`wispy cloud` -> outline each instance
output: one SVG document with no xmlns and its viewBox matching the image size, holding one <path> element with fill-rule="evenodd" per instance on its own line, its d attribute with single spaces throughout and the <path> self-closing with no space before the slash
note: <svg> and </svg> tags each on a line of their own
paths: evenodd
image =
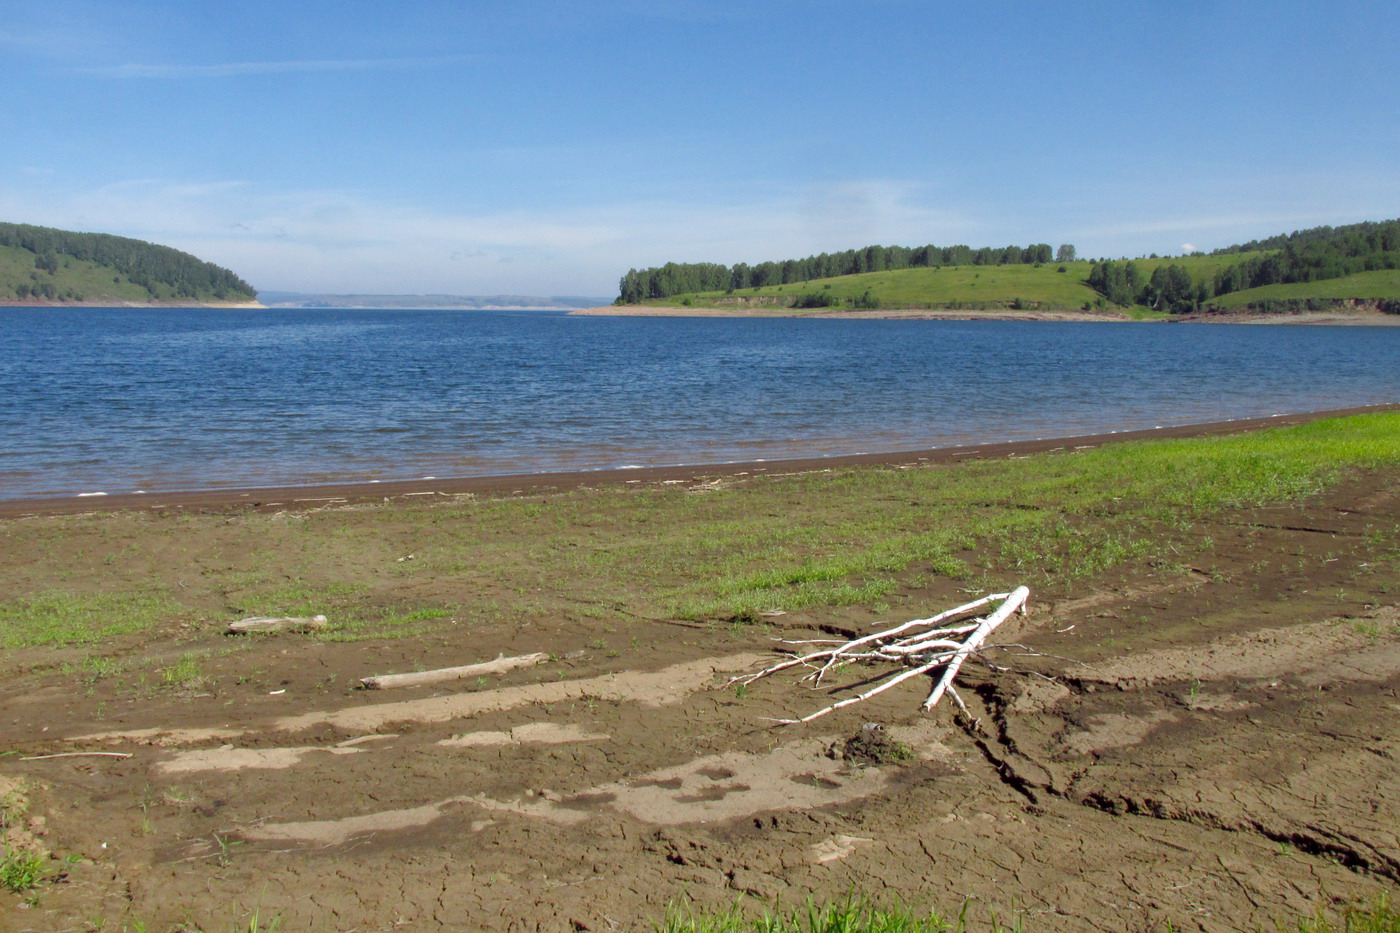
<svg viewBox="0 0 1400 933">
<path fill-rule="evenodd" d="M 147 64 L 137 63 L 80 69 L 84 73 L 104 77 L 122 79 L 166 79 L 221 78 L 283 74 L 396 69 L 431 67 L 463 59 L 459 57 L 445 58 L 321 59 L 259 62 L 243 62 L 200 64 Z"/>
<path fill-rule="evenodd" d="M 233 269 L 259 287 L 320 292 L 610 294 L 626 269 L 675 261 L 761 261 L 865 245 L 865 239 L 892 242 L 951 242 L 967 236 L 967 223 L 954 213 L 919 208 L 898 183 L 857 181 L 789 193 L 762 201 L 622 201 L 545 209 L 454 212 L 339 190 L 299 191 L 273 190 L 238 181 L 195 183 L 145 178 L 58 195 L 19 188 L 0 189 L 0 216 L 63 228 L 116 233 L 171 245 Z"/>
</svg>

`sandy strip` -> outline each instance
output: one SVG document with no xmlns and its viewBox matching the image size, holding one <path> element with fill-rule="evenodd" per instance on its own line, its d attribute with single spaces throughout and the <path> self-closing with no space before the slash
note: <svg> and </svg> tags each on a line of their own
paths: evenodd
<svg viewBox="0 0 1400 933">
<path fill-rule="evenodd" d="M 1362 309 L 1295 313 L 1268 313 L 1249 311 L 1210 311 L 1185 314 L 1166 319 L 1135 320 L 1118 311 L 1087 311 L 1068 309 L 1020 310 L 1004 309 L 977 309 L 969 310 L 898 308 L 867 310 L 835 309 L 798 309 L 780 305 L 738 305 L 690 307 L 634 305 L 618 306 L 611 305 L 569 311 L 570 315 L 597 316 L 709 318 L 811 318 L 830 319 L 957 320 L 1112 322 L 1156 324 L 1181 323 L 1358 326 L 1400 326 L 1400 315 Z"/>
<path fill-rule="evenodd" d="M 1069 309 L 1022 311 L 1006 309 L 964 310 L 907 308 L 867 310 L 835 309 L 798 309 L 777 305 L 706 307 L 688 307 L 634 305 L 620 306 L 609 305 L 567 312 L 572 316 L 674 317 L 777 318 L 935 320 L 1065 321 L 1082 322 L 1132 322 L 1127 315 L 1116 311 L 1088 312 Z"/>
<path fill-rule="evenodd" d="M 805 810 L 845 803 L 882 792 L 899 769 L 892 767 L 851 767 L 827 757 L 824 750 L 838 738 L 829 734 L 786 743 L 764 753 L 731 752 L 703 757 L 621 781 L 599 785 L 566 796 L 545 790 L 517 800 L 498 800 L 481 795 L 460 795 L 418 807 L 349 816 L 342 819 L 263 824 L 240 833 L 249 840 L 294 840 L 325 845 L 337 844 L 368 832 L 422 827 L 442 817 L 450 808 L 466 805 L 489 813 L 531 818 L 563 826 L 579 826 L 590 822 L 599 809 L 612 810 L 656 826 L 721 822 L 772 810 Z M 850 852 L 837 850 L 818 861 L 842 857 Z M 491 821 L 475 821 L 470 827 L 473 832 Z"/>
<path fill-rule="evenodd" d="M 157 774 L 171 774 L 210 771 L 277 770 L 292 768 L 308 756 L 321 754 L 342 755 L 363 753 L 364 749 L 351 747 L 321 748 L 317 747 L 241 748 L 227 746 L 216 749 L 202 749 L 176 753 L 170 758 L 153 764 L 152 771 Z"/>
<path fill-rule="evenodd" d="M 591 698 L 659 706 L 678 703 L 691 694 L 711 686 L 716 674 L 746 670 L 767 659 L 766 655 L 746 653 L 682 663 L 655 671 L 630 671 L 574 680 L 533 684 L 324 711 L 314 711 L 241 727 L 176 729 L 152 728 L 71 736 L 71 743 L 128 741 L 169 747 L 218 739 L 227 741 L 251 734 L 293 732 L 323 726 L 368 734 L 396 722 L 438 723 L 535 704 L 546 704 Z"/>
<path fill-rule="evenodd" d="M 583 487 L 698 482 L 717 477 L 826 470 L 863 465 L 895 466 L 928 463 L 948 463 L 971 459 L 996 459 L 1075 447 L 1093 447 L 1122 441 L 1212 436 L 1300 424 L 1325 418 L 1400 410 L 1400 404 L 1384 404 L 1148 429 L 1042 439 L 867 454 L 641 468 L 463 477 L 360 483 L 314 484 L 292 487 L 178 491 L 81 497 L 0 500 L 0 519 L 23 516 L 126 510 L 191 510 L 250 509 L 262 511 L 285 511 L 418 496 L 420 501 L 457 496 L 492 496 L 559 491 Z"/>
<path fill-rule="evenodd" d="M 1400 673 L 1400 607 L 1387 605 L 1362 618 L 1343 618 L 1232 635 L 1201 645 L 1150 650 L 1122 658 L 1083 666 L 1092 676 L 1127 688 L 1194 678 L 1207 681 L 1294 678 L 1308 685 L 1356 680 L 1385 680 Z"/>
<path fill-rule="evenodd" d="M 561 724 L 548 722 L 522 724 L 507 731 L 486 731 L 461 734 L 439 741 L 437 745 L 447 747 L 474 747 L 507 746 L 529 744 L 566 744 L 608 740 L 611 736 L 601 733 L 592 733 L 575 724 Z"/>
</svg>

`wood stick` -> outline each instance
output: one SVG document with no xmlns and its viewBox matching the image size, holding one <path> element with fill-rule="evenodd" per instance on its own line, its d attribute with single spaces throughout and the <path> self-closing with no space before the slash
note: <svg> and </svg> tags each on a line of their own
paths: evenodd
<svg viewBox="0 0 1400 933">
<path fill-rule="evenodd" d="M 943 658 L 899 673 L 873 688 L 861 694 L 846 699 L 799 719 L 783 719 L 777 720 L 780 724 L 787 725 L 809 722 L 836 710 L 862 701 L 880 693 L 906 680 L 927 672 L 943 663 Z"/>
<path fill-rule="evenodd" d="M 548 659 L 549 655 L 543 652 L 511 657 L 500 656 L 495 660 L 468 665 L 412 673 L 381 675 L 362 678 L 359 683 L 366 689 L 383 689 L 428 684 L 503 672 L 536 664 Z"/>
<path fill-rule="evenodd" d="M 29 761 L 62 758 L 79 757 L 111 757 L 125 759 L 133 757 L 131 753 L 103 752 L 72 752 L 68 753 L 59 753 L 43 755 L 23 757 L 18 760 L 23 761 Z"/>
<path fill-rule="evenodd" d="M 250 617 L 229 623 L 229 634 L 245 634 L 255 632 L 273 632 L 277 631 L 306 632 L 324 628 L 328 623 L 325 615 L 318 615 L 311 617 Z"/>
<path fill-rule="evenodd" d="M 1029 589 L 1021 585 L 1011 593 L 997 610 L 985 620 L 976 632 L 972 633 L 947 664 L 940 679 L 924 704 L 925 711 L 931 709 L 951 686 L 954 678 L 964 662 L 973 652 L 977 650 L 988 635 L 1016 610 L 1024 605 L 1029 596 Z"/>
</svg>

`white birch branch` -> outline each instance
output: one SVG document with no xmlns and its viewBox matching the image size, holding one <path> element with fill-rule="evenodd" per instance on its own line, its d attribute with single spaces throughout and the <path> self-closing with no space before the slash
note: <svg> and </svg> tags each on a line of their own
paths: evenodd
<svg viewBox="0 0 1400 933">
<path fill-rule="evenodd" d="M 951 693 L 959 708 L 967 709 L 954 687 L 954 680 L 965 661 L 981 650 L 990 634 L 1017 610 L 1024 611 L 1030 590 L 1022 585 L 1009 593 L 994 594 L 925 619 L 918 619 L 829 648 L 786 659 L 755 673 L 731 678 L 729 683 L 750 684 L 757 680 L 797 666 L 812 668 L 801 680 L 810 680 L 817 685 L 835 665 L 854 663 L 887 663 L 909 668 L 886 677 L 873 687 L 801 718 L 775 720 L 781 724 L 808 722 L 834 711 L 863 701 L 914 677 L 942 669 L 923 708 L 927 710 L 936 705 L 945 693 Z M 988 615 L 968 623 L 941 628 L 931 628 L 997 601 L 1001 604 Z"/>
<path fill-rule="evenodd" d="M 418 672 L 372 676 L 360 679 L 361 685 L 367 689 L 386 689 L 398 687 L 415 686 L 503 672 L 540 663 L 548 658 L 548 653 L 533 653 L 525 655 L 510 657 L 501 656 L 491 661 L 468 665 Z"/>
<path fill-rule="evenodd" d="M 244 634 L 256 632 L 271 632 L 275 631 L 306 632 L 325 628 L 328 623 L 325 615 L 317 615 L 312 617 L 250 617 L 231 622 L 228 629 L 230 634 Z"/>
</svg>

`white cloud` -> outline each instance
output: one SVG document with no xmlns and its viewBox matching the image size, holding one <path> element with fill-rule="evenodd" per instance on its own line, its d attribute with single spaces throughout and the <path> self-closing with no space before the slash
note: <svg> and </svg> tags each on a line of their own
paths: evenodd
<svg viewBox="0 0 1400 933">
<path fill-rule="evenodd" d="M 1193 244 L 1189 243 L 1183 243 L 1180 247 L 1182 251 L 1186 253 L 1190 253 L 1195 252 L 1197 248 Z"/>
<path fill-rule="evenodd" d="M 964 241 L 972 225 L 953 214 L 917 207 L 913 187 L 877 180 L 824 185 L 762 204 L 630 203 L 545 210 L 450 213 L 411 204 L 389 202 L 346 191 L 271 191 L 241 180 L 195 183 L 141 178 L 63 196 L 29 190 L 0 190 L 0 216 L 54 227 L 115 233 L 168 244 L 232 269 L 259 288 L 315 292 L 611 295 L 626 269 L 674 261 L 756 262 L 883 242 L 911 244 Z"/>
</svg>

